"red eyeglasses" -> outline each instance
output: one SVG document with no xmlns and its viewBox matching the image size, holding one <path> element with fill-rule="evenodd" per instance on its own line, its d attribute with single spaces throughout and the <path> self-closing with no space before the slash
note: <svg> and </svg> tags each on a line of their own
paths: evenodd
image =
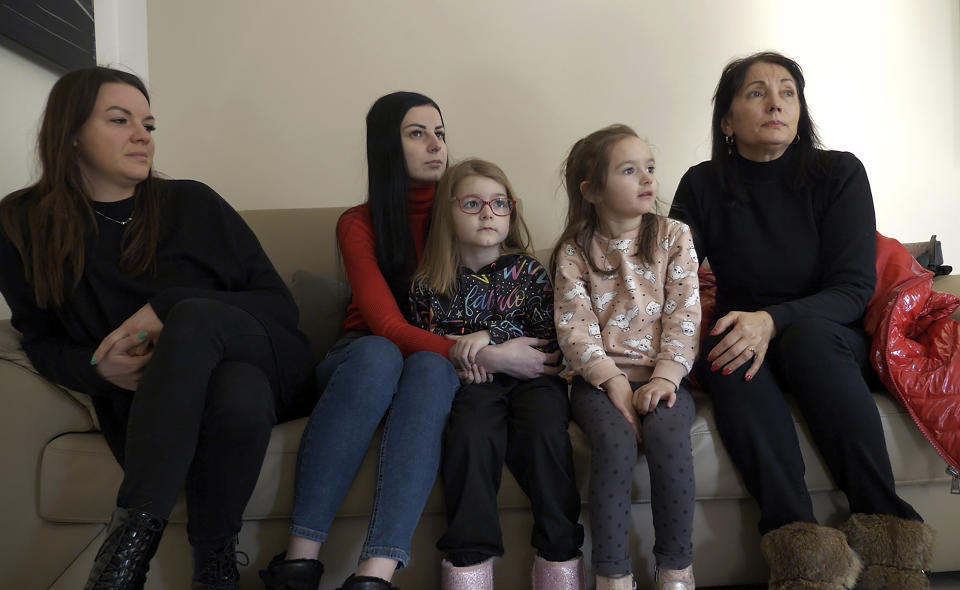
<svg viewBox="0 0 960 590">
<path fill-rule="evenodd" d="M 506 197 L 497 197 L 490 200 L 485 200 L 475 195 L 455 196 L 461 211 L 467 214 L 475 215 L 480 213 L 485 206 L 489 206 L 492 213 L 497 216 L 505 216 L 510 215 L 514 208 L 516 200 Z"/>
</svg>

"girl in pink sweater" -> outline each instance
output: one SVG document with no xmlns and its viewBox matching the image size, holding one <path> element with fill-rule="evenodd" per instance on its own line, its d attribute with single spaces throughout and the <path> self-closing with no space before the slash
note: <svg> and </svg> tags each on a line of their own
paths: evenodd
<svg viewBox="0 0 960 590">
<path fill-rule="evenodd" d="M 695 490 L 689 430 L 696 412 L 691 395 L 681 382 L 690 370 L 697 351 L 700 310 L 697 274 L 698 264 L 689 227 L 655 213 L 658 186 L 650 147 L 625 125 L 613 125 L 591 134 L 575 143 L 565 163 L 565 181 L 569 202 L 566 227 L 550 259 L 556 285 L 555 316 L 559 345 L 575 376 L 571 391 L 572 416 L 593 442 L 589 498 L 593 545 L 592 558 L 598 590 L 632 588 L 629 534 L 632 474 L 641 443 L 649 463 L 658 589 L 685 590 L 694 589 L 692 539 Z"/>
</svg>

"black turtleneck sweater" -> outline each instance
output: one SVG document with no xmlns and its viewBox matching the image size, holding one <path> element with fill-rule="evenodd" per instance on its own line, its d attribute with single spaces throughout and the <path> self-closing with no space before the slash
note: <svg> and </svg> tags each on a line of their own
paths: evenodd
<svg viewBox="0 0 960 590">
<path fill-rule="evenodd" d="M 85 246 L 85 267 L 77 287 L 73 290 L 69 271 L 65 274 L 66 300 L 60 308 L 43 310 L 36 305 L 33 288 L 26 282 L 19 252 L 0 230 L 0 288 L 12 312 L 12 325 L 22 333 L 22 346 L 39 373 L 66 387 L 92 395 L 102 423 L 107 424 L 101 412 L 115 410 L 111 401 L 131 395 L 105 381 L 90 363 L 92 354 L 103 338 L 148 302 L 162 322 L 175 303 L 187 298 L 211 298 L 242 308 L 260 321 L 271 339 L 281 378 L 281 396 L 286 402 L 294 398 L 308 382 L 313 362 L 308 340 L 297 330 L 298 310 L 292 296 L 247 224 L 222 198 L 206 185 L 192 181 L 163 181 L 164 189 L 160 204 L 160 236 L 157 248 L 156 271 L 133 277 L 123 274 L 118 267 L 124 226 L 112 220 L 124 221 L 133 213 L 134 197 L 111 203 L 91 203 L 96 211 L 97 232 L 89 231 Z"/>
<path fill-rule="evenodd" d="M 820 317 L 844 324 L 859 322 L 874 291 L 876 279 L 875 261 L 876 253 L 875 217 L 870 186 L 862 163 L 851 153 L 831 151 L 816 152 L 824 164 L 824 175 L 811 187 L 797 191 L 792 188 L 800 157 L 792 147 L 779 159 L 761 164 L 736 156 L 734 166 L 744 192 L 740 199 L 722 192 L 712 160 L 690 168 L 679 183 L 669 215 L 690 225 L 701 262 L 708 259 L 717 281 L 717 318 L 730 311 L 768 311 L 773 318 L 778 334 L 798 319 Z"/>
</svg>

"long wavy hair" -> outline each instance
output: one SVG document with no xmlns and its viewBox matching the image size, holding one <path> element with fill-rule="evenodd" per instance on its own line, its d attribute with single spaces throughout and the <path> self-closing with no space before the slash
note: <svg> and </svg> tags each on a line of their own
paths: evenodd
<svg viewBox="0 0 960 590">
<path fill-rule="evenodd" d="M 726 194 L 739 201 L 745 200 L 746 196 L 741 184 L 736 151 L 728 143 L 722 128 L 724 118 L 728 116 L 735 97 L 743 88 L 748 70 L 756 63 L 767 63 L 781 66 L 788 71 L 796 83 L 800 109 L 796 143 L 788 148 L 797 152 L 798 162 L 793 181 L 793 190 L 800 190 L 815 183 L 824 173 L 823 165 L 819 154 L 822 144 L 815 124 L 811 116 L 805 96 L 805 80 L 800 64 L 777 52 L 765 51 L 731 61 L 724 68 L 713 97 L 711 157 L 721 187 Z"/>
<path fill-rule="evenodd" d="M 428 235 L 421 264 L 414 280 L 423 280 L 432 292 L 452 298 L 456 293 L 457 284 L 456 275 L 462 263 L 453 217 L 458 206 L 455 198 L 458 184 L 467 177 L 474 176 L 486 177 L 500 184 L 505 188 L 508 197 L 518 201 L 510 215 L 510 224 L 508 233 L 500 248 L 502 254 L 530 254 L 531 240 L 529 230 L 523 219 L 520 207 L 520 200 L 503 170 L 495 164 L 481 159 L 467 159 L 449 168 L 444 174 L 437 187 L 431 219 L 431 229 Z"/>
<path fill-rule="evenodd" d="M 599 220 L 595 206 L 582 194 L 581 185 L 584 181 L 601 191 L 605 189 L 612 148 L 623 139 L 640 137 L 631 127 L 621 124 L 614 124 L 594 132 L 576 142 L 566 159 L 563 168 L 564 183 L 568 199 L 568 205 L 565 226 L 553 250 L 550 261 L 550 271 L 555 277 L 559 252 L 564 243 L 573 242 L 586 254 L 587 263 L 594 272 L 608 274 L 612 269 L 603 269 L 592 259 L 590 245 L 598 231 Z M 651 263 L 655 254 L 656 241 L 662 218 L 655 210 L 642 216 L 637 246 L 637 256 L 642 263 Z"/>
<path fill-rule="evenodd" d="M 78 284 L 84 270 L 85 242 L 89 232 L 96 232 L 96 223 L 89 193 L 81 174 L 76 138 L 93 111 L 100 88 L 104 83 L 120 83 L 135 87 L 149 101 L 149 96 L 143 82 L 134 74 L 103 67 L 91 67 L 68 72 L 54 84 L 47 101 L 37 142 L 41 173 L 39 180 L 31 186 L 10 194 L 0 202 L 0 226 L 20 253 L 27 282 L 33 287 L 37 304 L 41 308 L 62 306 L 68 291 L 64 282 L 68 272 L 72 279 L 71 291 Z M 154 177 L 152 169 L 150 175 L 135 187 L 133 218 L 124 231 L 119 267 L 126 275 L 137 276 L 154 267 L 159 233 L 159 203 L 163 181 Z"/>
<path fill-rule="evenodd" d="M 416 106 L 431 105 L 440 112 L 439 106 L 429 97 L 413 92 L 394 92 L 378 99 L 371 107 L 366 117 L 366 142 L 368 173 L 368 198 L 375 240 L 378 265 L 396 300 L 403 310 L 407 304 L 409 281 L 417 266 L 416 250 L 409 226 L 408 193 L 411 183 L 401 140 L 401 124 L 407 112 Z"/>
</svg>

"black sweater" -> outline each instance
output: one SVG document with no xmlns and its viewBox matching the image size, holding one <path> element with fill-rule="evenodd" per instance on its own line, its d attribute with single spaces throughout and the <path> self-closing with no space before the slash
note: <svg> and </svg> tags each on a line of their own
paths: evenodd
<svg viewBox="0 0 960 590">
<path fill-rule="evenodd" d="M 874 291 L 876 246 L 875 219 L 871 191 L 864 167 L 854 155 L 844 152 L 817 152 L 825 165 L 825 173 L 812 189 L 795 191 L 791 188 L 799 156 L 792 147 L 777 160 L 760 164 L 737 156 L 735 162 L 746 197 L 744 202 L 722 192 L 711 160 L 690 168 L 680 181 L 669 216 L 686 222 L 692 230 L 700 261 L 708 259 L 717 281 L 717 318 L 732 310 L 750 311 L 765 310 L 771 314 L 778 333 L 800 318 L 820 317 L 844 324 L 859 322 Z"/>
<path fill-rule="evenodd" d="M 0 288 L 12 312 L 12 325 L 22 333 L 22 346 L 37 370 L 44 376 L 66 387 L 92 395 L 104 430 L 123 422 L 130 394 L 105 381 L 90 363 L 93 352 L 105 336 L 148 302 L 162 322 L 175 303 L 187 298 L 210 298 L 229 303 L 246 311 L 261 321 L 271 340 L 281 376 L 281 397 L 285 403 L 299 395 L 309 378 L 313 361 L 307 338 L 297 330 L 298 311 L 292 296 L 246 223 L 221 197 L 206 185 L 193 181 L 165 181 L 160 208 L 161 223 L 155 270 L 133 278 L 120 272 L 118 264 L 124 227 L 97 214 L 97 232 L 90 231 L 86 241 L 84 273 L 73 291 L 70 271 L 65 273 L 67 296 L 62 307 L 45 310 L 38 308 L 32 287 L 26 283 L 21 257 L 6 235 L 0 230 Z M 123 220 L 132 214 L 134 197 L 112 203 L 92 203 L 95 209 L 114 219 Z"/>
</svg>

